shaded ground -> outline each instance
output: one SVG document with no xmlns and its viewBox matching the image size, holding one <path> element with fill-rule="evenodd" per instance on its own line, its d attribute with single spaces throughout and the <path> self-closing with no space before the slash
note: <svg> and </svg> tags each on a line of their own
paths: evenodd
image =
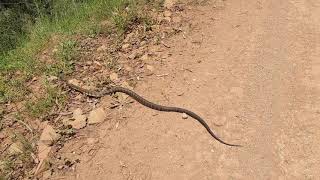
<svg viewBox="0 0 320 180">
<path fill-rule="evenodd" d="M 287 1 L 265 0 L 256 1 L 230 0 L 217 3 L 209 2 L 198 7 L 191 7 L 184 12 L 183 16 L 189 20 L 190 26 L 165 44 L 171 48 L 162 47 L 157 50 L 163 60 L 150 62 L 156 68 L 153 75 L 143 79 L 134 90 L 148 99 L 166 105 L 183 106 L 200 114 L 217 133 L 221 138 L 230 143 L 241 143 L 244 148 L 231 148 L 223 145 L 211 138 L 201 125 L 191 118 L 182 119 L 180 114 L 156 112 L 135 103 L 111 110 L 114 118 L 97 126 L 92 126 L 86 129 L 74 140 L 65 145 L 62 156 L 72 159 L 79 159 L 80 163 L 73 166 L 73 170 L 53 177 L 56 179 L 226 179 L 275 179 L 313 179 L 319 176 L 320 145 L 317 140 L 320 136 L 319 127 L 320 103 L 319 105 L 320 75 L 319 47 L 320 39 L 320 5 L 318 1 L 294 0 Z M 99 105 L 104 106 L 110 102 L 110 98 L 104 98 Z"/>
</svg>

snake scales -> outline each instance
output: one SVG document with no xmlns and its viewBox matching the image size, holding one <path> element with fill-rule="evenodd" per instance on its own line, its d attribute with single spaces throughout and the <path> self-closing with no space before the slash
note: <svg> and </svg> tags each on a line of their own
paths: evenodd
<svg viewBox="0 0 320 180">
<path fill-rule="evenodd" d="M 128 95 L 143 105 L 152 109 L 160 111 L 169 112 L 175 112 L 184 113 L 190 116 L 195 119 L 201 124 L 202 124 L 211 136 L 218 141 L 223 144 L 230 146 L 237 146 L 239 147 L 240 145 L 226 143 L 215 135 L 212 131 L 208 125 L 200 116 L 193 112 L 189 110 L 177 107 L 172 107 L 159 105 L 151 102 L 145 99 L 136 93 L 129 89 L 123 87 L 117 86 L 111 86 L 106 89 L 99 92 L 88 90 L 75 85 L 65 80 L 65 81 L 69 87 L 75 90 L 85 94 L 89 96 L 98 98 L 118 92 L 124 93 Z"/>
</svg>

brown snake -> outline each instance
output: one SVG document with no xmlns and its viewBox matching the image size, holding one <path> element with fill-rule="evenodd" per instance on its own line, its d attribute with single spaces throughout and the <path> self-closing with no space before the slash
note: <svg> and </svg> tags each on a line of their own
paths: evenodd
<svg viewBox="0 0 320 180">
<path fill-rule="evenodd" d="M 69 81 L 64 80 L 69 87 L 75 90 L 85 94 L 88 96 L 94 97 L 96 98 L 100 98 L 106 95 L 110 95 L 115 93 L 118 92 L 124 93 L 128 95 L 137 101 L 141 104 L 149 108 L 160 111 L 169 112 L 175 112 L 184 113 L 190 116 L 195 119 L 205 127 L 205 128 L 212 137 L 221 143 L 230 146 L 236 146 L 241 147 L 241 145 L 231 144 L 225 142 L 216 136 L 212 131 L 206 122 L 199 116 L 193 112 L 189 110 L 177 107 L 172 107 L 159 105 L 151 102 L 145 99 L 136 93 L 129 89 L 123 87 L 117 86 L 111 86 L 106 89 L 99 92 L 84 89 L 80 87 L 68 82 Z"/>
</svg>

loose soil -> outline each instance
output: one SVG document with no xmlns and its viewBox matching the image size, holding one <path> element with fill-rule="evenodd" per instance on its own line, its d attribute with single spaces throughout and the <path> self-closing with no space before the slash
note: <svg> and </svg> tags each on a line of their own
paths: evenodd
<svg viewBox="0 0 320 180">
<path fill-rule="evenodd" d="M 320 135 L 320 85 L 320 45 L 320 3 L 316 0 L 290 0 L 286 1 L 268 0 L 230 0 L 226 1 L 208 1 L 196 6 L 188 6 L 181 16 L 187 20 L 182 32 L 166 41 L 157 52 L 161 54 L 161 61 L 148 62 L 154 67 L 153 74 L 139 81 L 134 90 L 148 99 L 164 105 L 172 105 L 184 107 L 197 113 L 204 118 L 217 135 L 227 142 L 244 145 L 242 148 L 228 147 L 214 140 L 197 121 L 191 118 L 183 119 L 181 114 L 158 112 L 147 108 L 137 103 L 127 103 L 114 109 L 107 109 L 112 115 L 110 119 L 99 125 L 87 127 L 61 149 L 60 159 L 66 158 L 78 162 L 66 171 L 62 171 L 49 178 L 57 179 L 200 179 L 316 179 L 319 175 L 320 146 L 318 142 Z M 111 98 L 105 98 L 100 101 L 101 106 L 109 103 Z"/>
</svg>

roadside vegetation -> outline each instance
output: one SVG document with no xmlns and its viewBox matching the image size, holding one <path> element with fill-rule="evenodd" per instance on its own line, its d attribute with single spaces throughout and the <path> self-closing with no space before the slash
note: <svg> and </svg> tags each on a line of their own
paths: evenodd
<svg viewBox="0 0 320 180">
<path fill-rule="evenodd" d="M 34 141 L 38 135 L 23 121 L 27 118 L 42 120 L 46 119 L 49 113 L 62 107 L 66 102 L 67 98 L 60 87 L 50 83 L 50 79 L 57 77 L 60 72 L 69 73 L 73 71 L 73 62 L 78 56 L 79 45 L 76 36 L 82 36 L 95 37 L 101 34 L 111 34 L 120 39 L 123 34 L 127 32 L 131 25 L 137 21 L 145 23 L 147 27 L 150 23 L 149 19 L 139 12 L 140 8 L 145 5 L 151 5 L 154 7 L 161 7 L 162 1 L 152 0 L 75 0 L 71 1 L 57 0 L 27 0 L 23 1 L 15 0 L 0 0 L 0 142 L 2 134 L 10 132 L 9 136 L 2 135 L 5 137 L 10 138 L 10 142 L 14 142 L 21 145 L 22 148 L 18 149 L 19 153 L 2 153 L 2 149 L 8 149 L 8 147 L 1 147 L 0 164 L 0 180 L 4 179 L 21 178 L 25 175 L 26 169 L 30 170 L 34 165 L 35 148 Z M 24 133 L 14 129 L 11 122 L 17 122 L 28 130 L 32 138 Z M 8 120 L 4 117 L 9 113 L 13 114 L 13 120 Z M 30 85 L 33 81 L 37 81 L 36 87 Z M 47 48 L 51 50 L 46 52 Z"/>
<path fill-rule="evenodd" d="M 138 5 L 147 2 L 128 0 L 96 0 L 88 1 L 84 0 L 78 1 L 64 1 L 60 0 L 54 1 L 41 1 L 31 0 L 24 3 L 10 1 L 2 3 L 0 14 L 0 69 L 1 73 L 0 84 L 0 103 L 21 100 L 28 92 L 25 82 L 30 81 L 34 75 L 38 76 L 43 73 L 48 72 L 52 73 L 67 67 L 66 63 L 71 60 L 74 52 L 70 49 L 77 44 L 68 38 L 75 34 L 84 34 L 90 36 L 95 36 L 101 33 L 105 33 L 110 32 L 113 27 L 119 35 L 126 31 L 130 23 L 138 16 L 137 11 Z M 60 52 L 58 52 L 60 61 L 58 67 L 39 61 L 39 53 L 52 43 L 52 38 L 55 38 L 61 45 Z M 100 22 L 107 19 L 111 21 L 110 27 L 103 27 Z"/>
</svg>

